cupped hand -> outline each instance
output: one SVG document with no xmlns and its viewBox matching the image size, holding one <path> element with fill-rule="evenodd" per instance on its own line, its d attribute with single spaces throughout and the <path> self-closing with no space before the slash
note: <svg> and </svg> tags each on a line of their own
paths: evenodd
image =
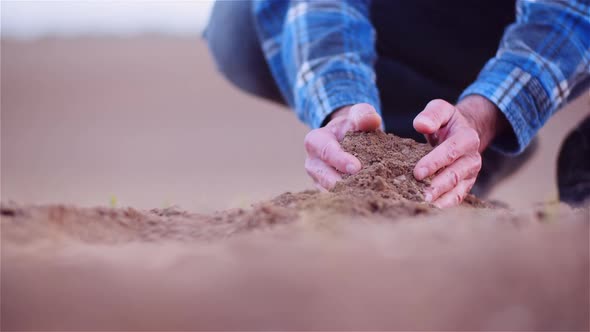
<svg viewBox="0 0 590 332">
<path fill-rule="evenodd" d="M 330 121 L 324 127 L 312 130 L 305 137 L 305 147 L 307 154 L 305 165 L 305 169 L 319 189 L 324 190 L 333 188 L 337 181 L 341 180 L 341 173 L 356 174 L 361 168 L 361 164 L 359 160 L 351 154 L 346 152 L 341 148 L 340 143 L 348 131 L 372 131 L 381 128 L 381 118 L 374 108 L 368 104 L 362 103 L 349 106 L 343 107 L 332 114 Z"/>
<path fill-rule="evenodd" d="M 414 120 L 414 128 L 419 132 L 425 135 L 428 141 L 436 147 L 419 161 L 414 170 L 415 179 L 422 180 L 434 174 L 430 187 L 425 190 L 425 200 L 441 208 L 454 206 L 460 204 L 471 189 L 475 182 L 482 165 L 481 153 L 487 146 L 495 134 L 499 118 L 499 111 L 493 104 L 483 97 L 474 95 L 468 97 L 456 106 L 440 99 L 431 101 L 426 107 Z"/>
</svg>

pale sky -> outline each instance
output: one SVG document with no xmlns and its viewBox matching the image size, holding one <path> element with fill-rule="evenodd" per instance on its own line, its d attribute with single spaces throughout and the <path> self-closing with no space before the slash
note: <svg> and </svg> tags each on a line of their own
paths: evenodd
<svg viewBox="0 0 590 332">
<path fill-rule="evenodd" d="M 85 1 L 47 1 L 1 0 L 1 33 L 3 37 L 22 38 L 34 38 L 50 36 L 63 36 L 68 37 L 94 35 L 108 35 L 125 36 L 146 33 L 153 33 L 177 35 L 199 35 L 206 24 L 213 1 L 209 0 L 177 1 L 134 1 L 130 0 L 120 1 L 97 0 Z"/>
</svg>

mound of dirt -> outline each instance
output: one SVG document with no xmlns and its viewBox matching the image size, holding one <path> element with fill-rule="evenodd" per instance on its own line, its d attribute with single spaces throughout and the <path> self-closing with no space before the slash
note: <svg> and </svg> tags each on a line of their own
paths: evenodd
<svg viewBox="0 0 590 332">
<path fill-rule="evenodd" d="M 377 216 L 384 217 L 390 221 L 409 216 L 438 213 L 439 209 L 424 201 L 423 191 L 430 183 L 430 177 L 420 182 L 413 177 L 413 168 L 420 159 L 433 149 L 430 145 L 418 143 L 410 139 L 405 139 L 379 131 L 364 133 L 348 133 L 342 143 L 343 149 L 359 158 L 363 167 L 356 175 L 344 175 L 342 180 L 330 192 L 308 191 L 293 193 L 287 192 L 267 202 L 255 204 L 252 209 L 243 209 L 221 212 L 214 217 L 216 222 L 236 222 L 241 225 L 262 225 L 293 222 L 303 215 L 315 214 L 349 216 Z M 462 207 L 482 208 L 491 206 L 469 194 L 463 203 Z"/>
<path fill-rule="evenodd" d="M 424 201 L 423 191 L 430 183 L 431 177 L 421 181 L 416 180 L 413 175 L 413 168 L 420 159 L 433 149 L 430 145 L 416 142 L 410 139 L 404 139 L 391 134 L 376 131 L 367 133 L 348 133 L 342 143 L 343 149 L 357 157 L 361 161 L 362 167 L 361 171 L 353 175 L 344 175 L 342 180 L 328 193 L 323 193 L 316 191 L 308 191 L 297 193 L 286 193 L 275 198 L 269 203 L 263 203 L 262 215 L 268 215 L 268 211 L 274 207 L 288 208 L 290 212 L 279 210 L 281 214 L 288 216 L 287 220 L 292 220 L 297 213 L 293 213 L 293 209 L 298 212 L 323 211 L 332 214 L 363 216 L 369 216 L 380 215 L 390 220 L 402 217 L 423 214 L 433 214 L 439 212 L 434 206 Z M 472 195 L 468 195 L 461 207 L 483 208 L 492 206 Z M 250 213 L 259 214 L 258 205 Z"/>
<path fill-rule="evenodd" d="M 361 161 L 363 168 L 360 172 L 352 176 L 347 176 L 335 187 L 334 192 L 347 192 L 354 196 L 358 189 L 366 189 L 379 192 L 384 199 L 405 200 L 416 202 L 424 202 L 423 192 L 430 183 L 432 176 L 420 182 L 413 177 L 413 170 L 417 162 L 433 149 L 430 145 L 419 143 L 411 139 L 405 139 L 378 131 L 369 133 L 348 133 L 342 143 L 343 149 L 351 153 Z M 462 206 L 481 207 L 492 207 L 472 195 L 468 195 Z"/>
<path fill-rule="evenodd" d="M 348 133 L 343 140 L 342 145 L 344 150 L 351 153 L 361 161 L 363 168 L 359 173 L 352 176 L 348 176 L 335 188 L 335 192 L 353 192 L 357 189 L 367 189 L 384 193 L 385 198 L 404 199 L 421 203 L 424 199 L 422 192 L 429 183 L 429 177 L 425 182 L 417 181 L 413 176 L 413 168 L 420 159 L 433 149 L 430 145 L 418 143 L 411 139 L 405 139 L 379 131 L 368 133 Z"/>
<path fill-rule="evenodd" d="M 192 213 L 175 208 L 141 211 L 131 208 L 82 208 L 62 206 L 27 206 L 4 202 L 1 207 L 1 330 L 325 330 L 344 329 L 375 330 L 585 330 L 589 329 L 590 291 L 590 207 L 575 210 L 561 204 L 546 204 L 522 211 L 486 208 L 486 204 L 472 197 L 460 207 L 443 211 L 423 202 L 422 191 L 429 183 L 416 181 L 411 174 L 415 164 L 431 147 L 378 132 L 346 135 L 342 146 L 360 159 L 364 168 L 355 175 L 347 176 L 330 192 L 308 191 L 284 194 L 248 209 L 235 209 L 208 215 Z"/>
</svg>

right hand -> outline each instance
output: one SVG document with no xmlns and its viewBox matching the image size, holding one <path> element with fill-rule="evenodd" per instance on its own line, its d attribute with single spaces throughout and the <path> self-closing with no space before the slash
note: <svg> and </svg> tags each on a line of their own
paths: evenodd
<svg viewBox="0 0 590 332">
<path fill-rule="evenodd" d="M 337 181 L 341 180 L 340 173 L 355 174 L 361 169 L 361 164 L 359 160 L 351 154 L 346 152 L 341 148 L 340 143 L 348 131 L 372 131 L 381 128 L 381 118 L 372 105 L 364 103 L 343 107 L 334 112 L 326 126 L 310 131 L 305 138 L 305 147 L 307 154 L 305 165 L 306 171 L 312 178 L 315 184 L 319 189 L 324 190 L 333 188 Z"/>
</svg>

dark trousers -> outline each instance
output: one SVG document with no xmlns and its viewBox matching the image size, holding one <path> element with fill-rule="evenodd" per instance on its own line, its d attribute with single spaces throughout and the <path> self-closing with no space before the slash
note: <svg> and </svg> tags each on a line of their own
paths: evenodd
<svg viewBox="0 0 590 332">
<path fill-rule="evenodd" d="M 505 27 L 514 21 L 515 11 L 514 0 L 479 1 L 461 0 L 438 1 L 434 0 L 374 0 L 371 9 L 371 20 L 377 32 L 377 42 L 376 46 L 378 57 L 375 67 L 382 106 L 382 115 L 387 131 L 403 137 L 407 137 L 424 142 L 424 137 L 413 129 L 413 119 L 430 100 L 440 98 L 454 103 L 461 93 L 475 78 L 487 60 L 494 56 Z M 255 30 L 250 1 L 216 1 L 205 36 L 217 67 L 224 76 L 237 87 L 254 95 L 280 103 L 284 102 L 267 65 Z M 519 157 L 509 158 L 489 150 L 484 153 L 482 171 L 474 188 L 476 194 L 484 196 L 497 180 L 515 171 L 534 150 L 534 144 Z"/>
</svg>

